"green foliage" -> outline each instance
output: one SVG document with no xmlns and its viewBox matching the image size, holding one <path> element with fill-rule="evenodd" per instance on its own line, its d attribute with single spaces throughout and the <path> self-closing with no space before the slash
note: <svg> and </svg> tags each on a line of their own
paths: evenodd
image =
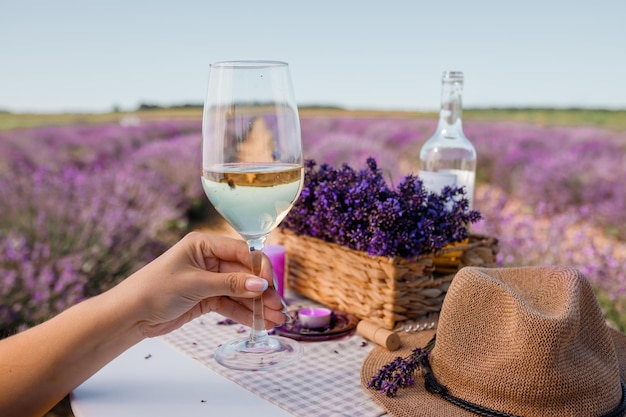
<svg viewBox="0 0 626 417">
<path fill-rule="evenodd" d="M 118 121 L 126 117 L 136 117 L 142 120 L 167 119 L 193 119 L 200 120 L 202 108 L 195 104 L 181 105 L 170 107 L 164 107 L 142 103 L 138 111 L 128 112 L 94 113 L 27 114 L 23 113 L 13 113 L 0 111 L 0 131 L 9 129 L 53 125 L 108 123 Z M 626 131 L 626 110 L 585 109 L 513 108 L 486 108 L 482 109 L 464 109 L 464 119 L 471 120 L 502 120 L 526 122 L 542 125 L 588 125 Z M 340 116 L 344 114 L 370 116 L 371 115 L 408 118 L 415 117 L 437 117 L 435 113 L 397 112 L 377 111 L 350 111 L 331 106 L 317 106 L 311 105 L 300 107 L 300 113 L 304 117 L 321 113 Z"/>
<path fill-rule="evenodd" d="M 601 308 L 605 314 L 605 318 L 610 325 L 622 332 L 626 332 L 626 299 L 614 299 L 604 292 L 597 291 L 596 294 Z"/>
<path fill-rule="evenodd" d="M 576 126 L 583 125 L 601 127 L 618 130 L 626 130 L 626 110 L 584 109 L 575 108 L 571 109 L 512 108 L 514 109 L 468 109 L 463 111 L 464 118 L 475 120 L 500 120 L 526 122 L 541 125 L 555 125 Z"/>
</svg>

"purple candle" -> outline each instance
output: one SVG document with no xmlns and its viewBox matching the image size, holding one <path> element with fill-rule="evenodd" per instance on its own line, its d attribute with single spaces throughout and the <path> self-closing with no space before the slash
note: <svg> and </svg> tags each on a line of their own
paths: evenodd
<svg viewBox="0 0 626 417">
<path fill-rule="evenodd" d="M 264 252 L 268 257 L 272 265 L 276 278 L 276 290 L 281 297 L 284 297 L 284 286 L 286 263 L 286 252 L 285 248 L 281 245 L 269 244 L 264 246 Z"/>
<path fill-rule="evenodd" d="M 298 311 L 298 320 L 302 326 L 311 329 L 328 327 L 330 324 L 331 314 L 331 310 L 327 308 L 305 308 Z"/>
</svg>

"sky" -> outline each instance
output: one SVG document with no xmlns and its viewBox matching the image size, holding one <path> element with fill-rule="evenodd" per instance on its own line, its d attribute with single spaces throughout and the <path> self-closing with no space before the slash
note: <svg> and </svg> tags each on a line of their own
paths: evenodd
<svg viewBox="0 0 626 417">
<path fill-rule="evenodd" d="M 626 110 L 626 1 L 622 0 L 402 0 L 317 0 L 311 1 L 193 0 L 112 0 L 108 1 L 74 0 L 0 0 L 0 110 L 19 112 L 107 112 L 115 108 L 134 111 L 140 103 L 160 105 L 202 104 L 205 98 L 210 63 L 223 60 L 266 59 L 287 61 L 290 67 L 298 105 L 330 105 L 353 109 L 432 111 L 439 108 L 442 72 L 448 70 L 464 71 L 465 78 L 463 104 L 465 108 L 498 107 L 602 108 Z"/>
</svg>

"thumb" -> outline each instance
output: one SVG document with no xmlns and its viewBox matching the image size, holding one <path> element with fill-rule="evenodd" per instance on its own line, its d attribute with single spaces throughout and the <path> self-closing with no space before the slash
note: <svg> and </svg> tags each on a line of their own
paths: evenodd
<svg viewBox="0 0 626 417">
<path fill-rule="evenodd" d="M 264 291 L 268 289 L 269 285 L 268 281 L 264 279 L 254 275 L 238 272 L 232 272 L 234 273 L 219 274 L 224 276 L 223 277 L 221 288 L 215 288 L 220 292 L 215 295 L 233 296 L 247 298 L 252 298 L 261 295 Z"/>
<path fill-rule="evenodd" d="M 268 289 L 269 285 L 268 281 L 262 278 L 256 276 L 248 275 L 245 282 L 245 289 L 252 292 L 261 293 Z"/>
</svg>

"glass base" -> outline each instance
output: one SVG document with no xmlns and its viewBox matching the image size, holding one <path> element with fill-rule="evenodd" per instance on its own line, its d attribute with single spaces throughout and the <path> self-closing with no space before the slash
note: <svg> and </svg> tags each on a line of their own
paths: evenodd
<svg viewBox="0 0 626 417">
<path fill-rule="evenodd" d="M 233 340 L 222 345 L 215 351 L 215 358 L 218 363 L 228 368 L 240 370 L 254 370 L 252 371 L 277 369 L 288 365 L 299 359 L 302 354 L 303 350 L 302 346 L 296 341 L 285 337 L 272 336 L 267 338 L 263 343 L 252 343 L 249 338 Z"/>
</svg>

